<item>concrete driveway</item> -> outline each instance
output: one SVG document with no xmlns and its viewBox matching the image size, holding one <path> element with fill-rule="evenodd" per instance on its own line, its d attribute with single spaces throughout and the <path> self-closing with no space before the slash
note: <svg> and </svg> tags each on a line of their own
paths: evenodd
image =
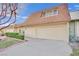
<svg viewBox="0 0 79 59">
<path fill-rule="evenodd" d="M 56 41 L 52 40 L 46 40 L 34 39 L 30 39 L 29 41 L 22 43 L 12 46 L 1 52 L 0 51 L 0 55 L 9 56 L 65 56 L 70 55 L 70 54 L 72 51 L 68 44 L 63 41 L 58 41 L 54 40 Z"/>
</svg>

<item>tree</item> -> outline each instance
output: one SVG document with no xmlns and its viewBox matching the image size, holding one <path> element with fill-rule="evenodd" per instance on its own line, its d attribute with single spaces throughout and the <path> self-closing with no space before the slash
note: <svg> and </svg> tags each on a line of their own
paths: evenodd
<svg viewBox="0 0 79 59">
<path fill-rule="evenodd" d="M 0 4 L 0 10 L 1 8 L 0 13 L 0 31 L 5 28 L 16 22 L 16 11 L 18 7 L 18 4 L 16 3 L 4 3 Z"/>
</svg>

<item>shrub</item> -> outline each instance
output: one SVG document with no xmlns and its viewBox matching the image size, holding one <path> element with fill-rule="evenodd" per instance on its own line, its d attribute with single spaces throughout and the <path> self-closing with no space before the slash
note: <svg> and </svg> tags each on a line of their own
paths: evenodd
<svg viewBox="0 0 79 59">
<path fill-rule="evenodd" d="M 24 40 L 24 36 L 22 35 L 17 35 L 16 38 L 19 39 L 20 39 Z"/>
<path fill-rule="evenodd" d="M 19 33 L 13 32 L 9 32 L 5 33 L 6 35 L 6 36 L 18 39 L 20 39 L 24 40 L 24 35 L 20 35 Z"/>
</svg>

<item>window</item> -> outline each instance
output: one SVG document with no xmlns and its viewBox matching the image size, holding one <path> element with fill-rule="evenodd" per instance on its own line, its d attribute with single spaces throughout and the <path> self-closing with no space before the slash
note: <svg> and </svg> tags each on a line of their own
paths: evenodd
<svg viewBox="0 0 79 59">
<path fill-rule="evenodd" d="M 42 15 L 46 17 L 51 16 L 58 15 L 59 11 L 57 10 L 54 10 L 46 12 L 43 14 Z"/>
<path fill-rule="evenodd" d="M 51 15 L 51 13 L 47 12 L 45 14 L 46 17 Z"/>
<path fill-rule="evenodd" d="M 58 14 L 58 10 L 54 10 L 52 11 L 53 15 L 54 15 Z"/>
</svg>

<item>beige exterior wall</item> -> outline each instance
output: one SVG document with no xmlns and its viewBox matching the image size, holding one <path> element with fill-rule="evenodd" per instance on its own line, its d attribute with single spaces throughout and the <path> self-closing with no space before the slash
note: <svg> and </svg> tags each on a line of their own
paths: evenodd
<svg viewBox="0 0 79 59">
<path fill-rule="evenodd" d="M 14 32 L 14 29 L 12 28 L 8 28 L 10 29 L 6 28 L 2 30 L 4 33 L 9 32 Z"/>
<path fill-rule="evenodd" d="M 19 33 L 19 29 L 21 28 L 15 28 L 15 30 L 14 31 Z"/>
<path fill-rule="evenodd" d="M 19 28 L 15 28 L 15 30 L 14 31 L 23 35 L 24 35 L 24 34 L 26 30 L 25 28 L 27 27 L 21 27 Z M 24 33 L 23 34 L 23 32 L 24 32 Z"/>
<path fill-rule="evenodd" d="M 59 23 L 55 24 L 42 25 L 30 27 L 27 27 L 26 32 L 25 30 L 25 35 L 28 37 L 36 38 L 45 39 L 60 40 L 64 40 L 68 41 L 69 37 L 69 32 L 68 23 L 60 23 L 58 24 Z"/>
<path fill-rule="evenodd" d="M 38 28 L 34 27 L 29 27 L 27 28 L 26 28 L 25 32 L 25 36 L 28 37 L 37 38 L 36 35 L 37 37 L 36 30 Z"/>
</svg>

